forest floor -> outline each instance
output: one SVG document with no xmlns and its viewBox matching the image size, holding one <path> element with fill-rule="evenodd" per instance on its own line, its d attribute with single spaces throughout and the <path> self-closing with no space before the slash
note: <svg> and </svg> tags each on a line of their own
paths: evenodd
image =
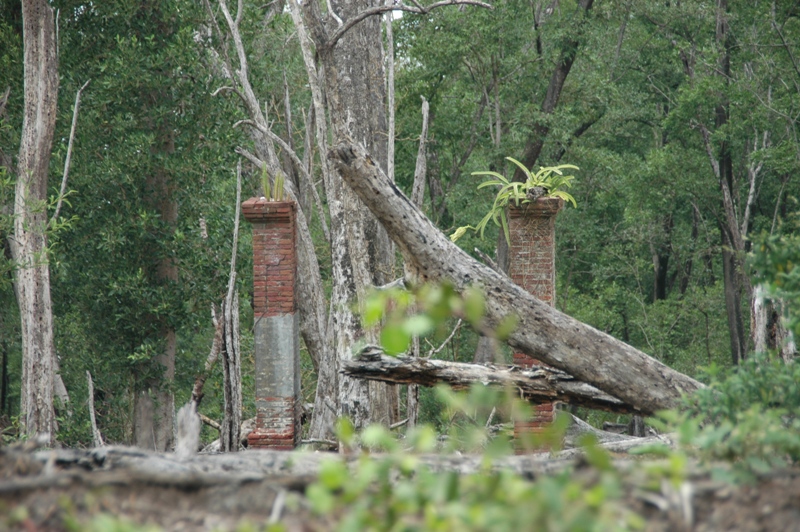
<svg viewBox="0 0 800 532">
<path fill-rule="evenodd" d="M 326 530 L 331 528 L 325 519 L 312 514 L 303 498 L 305 487 L 314 480 L 316 471 L 325 453 L 296 454 L 259 451 L 217 455 L 200 455 L 182 461 L 172 456 L 119 447 L 88 450 L 35 451 L 21 447 L 0 448 L 0 530 L 40 531 L 125 530 L 150 530 L 137 527 L 120 527 L 120 522 L 151 526 L 156 530 L 239 530 L 260 529 L 267 523 L 280 521 L 289 531 Z M 693 476 L 690 491 L 682 491 L 677 501 L 666 497 L 645 497 L 632 491 L 625 498 L 629 507 L 647 519 L 646 531 L 800 531 L 800 468 L 769 473 L 751 484 L 735 486 L 711 480 L 707 475 Z M 545 461 L 530 462 L 520 457 L 511 457 L 509 467 L 526 469 L 533 476 L 562 468 Z M 436 467 L 466 471 L 472 467 L 469 457 L 436 458 Z"/>
</svg>

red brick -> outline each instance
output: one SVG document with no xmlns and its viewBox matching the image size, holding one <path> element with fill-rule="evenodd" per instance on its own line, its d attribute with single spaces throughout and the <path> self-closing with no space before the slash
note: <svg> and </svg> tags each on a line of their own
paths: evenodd
<svg viewBox="0 0 800 532">
<path fill-rule="evenodd" d="M 510 208 L 508 212 L 509 230 L 511 241 L 509 248 L 509 276 L 514 282 L 533 295 L 549 305 L 554 306 L 555 296 L 555 217 L 563 205 L 563 200 L 556 198 L 541 198 L 535 202 L 516 208 Z M 553 403 L 536 404 L 534 418 L 528 422 L 515 422 L 515 437 L 528 433 L 535 433 L 541 431 L 553 421 L 555 412 Z M 542 363 L 523 353 L 514 353 L 513 358 L 515 364 L 529 369 Z"/>
</svg>

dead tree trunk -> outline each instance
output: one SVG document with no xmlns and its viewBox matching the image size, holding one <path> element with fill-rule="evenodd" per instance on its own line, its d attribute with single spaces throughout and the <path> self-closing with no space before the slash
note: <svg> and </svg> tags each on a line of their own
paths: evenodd
<svg viewBox="0 0 800 532">
<path fill-rule="evenodd" d="M 237 186 L 232 250 L 227 294 L 222 306 L 223 332 L 223 341 L 221 345 L 221 352 L 223 359 L 224 389 L 224 415 L 220 434 L 221 448 L 222 452 L 238 452 L 240 444 L 240 431 L 242 408 L 242 391 L 239 322 L 239 299 L 236 287 L 236 263 L 241 205 L 241 196 L 242 180 L 240 163 L 237 167 Z"/>
<path fill-rule="evenodd" d="M 330 12 L 323 14 L 318 3 L 302 3 L 303 21 L 295 15 L 296 26 L 307 25 L 310 39 L 314 42 L 318 64 L 311 65 L 306 57 L 309 77 L 319 81 L 318 92 L 323 92 L 334 139 L 356 137 L 372 151 L 384 167 L 387 155 L 387 130 L 385 100 L 385 78 L 380 17 L 367 17 L 344 33 L 335 33 L 341 26 L 341 20 L 354 20 L 366 10 L 383 5 L 377 0 L 361 0 L 351 2 L 333 0 L 329 5 Z M 384 284 L 393 278 L 394 253 L 389 238 L 376 220 L 343 182 L 340 176 L 332 172 L 325 184 L 331 222 L 332 276 L 330 331 L 336 355 L 342 359 L 350 358 L 354 345 L 364 340 L 376 341 L 376 332 L 364 329 L 352 304 L 362 302 L 371 286 Z M 369 386 L 362 381 L 340 378 L 338 382 L 338 413 L 349 417 L 358 428 L 372 422 L 392 423 L 396 409 L 396 392 L 381 384 Z M 320 112 L 316 118 L 319 125 L 324 125 L 324 113 Z M 315 76 L 320 69 L 325 76 Z"/>
<path fill-rule="evenodd" d="M 401 356 L 393 357 L 371 351 L 344 363 L 342 373 L 352 377 L 398 384 L 415 384 L 429 386 L 444 383 L 457 390 L 469 388 L 474 383 L 511 387 L 518 390 L 533 403 L 560 401 L 575 405 L 625 414 L 636 412 L 634 408 L 592 386 L 577 381 L 570 375 L 562 371 L 543 366 L 528 369 L 514 366 L 496 366 L 455 362 L 433 359 Z"/>
<path fill-rule="evenodd" d="M 48 174 L 57 110 L 58 71 L 53 10 L 45 0 L 24 0 L 22 4 L 25 90 L 24 99 L 24 113 L 18 162 L 14 217 L 14 238 L 9 239 L 13 259 L 17 266 L 14 283 L 21 319 L 23 361 L 22 366 L 21 409 L 21 422 L 27 435 L 49 434 L 51 442 L 55 436 L 56 424 L 53 401 L 55 354 L 49 272 L 46 256 L 46 230 L 48 222 L 46 208 Z"/>
<path fill-rule="evenodd" d="M 564 314 L 537 299 L 501 275 L 474 260 L 439 231 L 383 173 L 363 149 L 349 142 L 341 142 L 329 152 L 329 156 L 347 183 L 382 223 L 390 236 L 407 257 L 411 257 L 422 279 L 437 282 L 450 282 L 459 292 L 472 285 L 480 285 L 486 297 L 485 325 L 494 329 L 507 315 L 518 315 L 519 325 L 507 340 L 511 346 L 602 390 L 620 399 L 645 415 L 659 410 L 676 406 L 681 395 L 697 390 L 703 385 L 687 376 L 675 371 L 638 350 L 610 336 Z"/>
</svg>

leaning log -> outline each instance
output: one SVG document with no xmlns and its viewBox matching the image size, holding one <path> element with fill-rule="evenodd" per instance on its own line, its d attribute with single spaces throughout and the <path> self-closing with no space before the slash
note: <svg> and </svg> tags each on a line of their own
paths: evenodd
<svg viewBox="0 0 800 532">
<path fill-rule="evenodd" d="M 452 242 L 387 178 L 380 168 L 361 147 L 348 142 L 342 142 L 330 150 L 328 155 L 344 179 L 382 224 L 399 248 L 414 262 L 422 280 L 452 283 L 457 290 L 462 291 L 473 285 L 481 286 L 486 298 L 485 324 L 489 327 L 496 328 L 507 315 L 518 315 L 518 326 L 508 339 L 509 345 L 558 369 L 568 372 L 576 378 L 620 399 L 643 414 L 652 414 L 657 411 L 677 406 L 680 397 L 704 386 L 695 380 L 670 368 L 636 349 L 549 306 L 488 267 L 476 261 Z"/>
<path fill-rule="evenodd" d="M 515 366 L 499 366 L 452 362 L 434 359 L 399 356 L 393 357 L 378 353 L 374 347 L 353 359 L 344 362 L 342 373 L 352 377 L 398 384 L 416 384 L 430 387 L 443 382 L 455 389 L 465 389 L 476 383 L 512 388 L 519 391 L 525 398 L 533 403 L 559 401 L 579 406 L 625 414 L 633 413 L 635 409 L 616 398 L 590 385 L 576 380 L 570 375 L 560 370 L 542 366 L 528 369 Z"/>
</svg>

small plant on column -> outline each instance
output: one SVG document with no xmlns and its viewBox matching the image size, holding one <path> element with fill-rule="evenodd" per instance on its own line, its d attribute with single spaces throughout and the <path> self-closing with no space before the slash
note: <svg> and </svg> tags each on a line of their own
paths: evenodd
<svg viewBox="0 0 800 532">
<path fill-rule="evenodd" d="M 265 164 L 262 168 L 261 180 L 264 193 L 264 198 L 270 201 L 285 201 L 284 186 L 284 182 L 285 178 L 282 173 L 279 172 L 275 177 L 274 182 L 274 187 L 270 187 L 270 180 Z"/>
<path fill-rule="evenodd" d="M 534 173 L 514 158 L 506 157 L 506 159 L 518 166 L 526 176 L 525 182 L 511 182 L 503 175 L 493 171 L 472 172 L 472 175 L 487 175 L 495 178 L 479 184 L 478 189 L 494 186 L 501 186 L 496 196 L 493 206 L 480 222 L 474 227 L 470 225 L 459 227 L 450 237 L 454 243 L 469 230 L 479 233 L 482 239 L 487 224 L 491 221 L 502 228 L 507 242 L 511 242 L 506 214 L 506 207 L 513 201 L 515 206 L 535 201 L 540 197 L 555 197 L 563 199 L 577 206 L 576 202 L 573 196 L 563 189 L 572 187 L 573 175 L 564 175 L 564 170 L 578 170 L 578 166 L 570 165 L 562 165 L 551 167 L 540 167 L 539 171 Z"/>
</svg>

